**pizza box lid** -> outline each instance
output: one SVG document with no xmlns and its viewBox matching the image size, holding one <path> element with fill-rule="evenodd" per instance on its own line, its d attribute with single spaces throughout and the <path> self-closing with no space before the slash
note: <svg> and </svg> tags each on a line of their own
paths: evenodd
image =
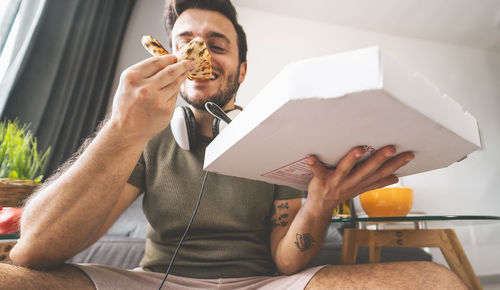
<svg viewBox="0 0 500 290">
<path fill-rule="evenodd" d="M 287 65 L 207 147 L 203 168 L 212 172 L 288 186 L 302 190 L 306 189 L 312 174 L 305 162 L 307 156 L 314 154 L 324 163 L 334 167 L 352 147 L 363 145 L 371 151 L 390 144 L 395 145 L 397 152 L 413 151 L 415 155 L 414 160 L 396 172 L 399 177 L 445 167 L 463 159 L 481 146 L 477 121 L 456 102 L 419 74 L 413 72 L 376 47 L 362 49 L 294 62 Z"/>
</svg>

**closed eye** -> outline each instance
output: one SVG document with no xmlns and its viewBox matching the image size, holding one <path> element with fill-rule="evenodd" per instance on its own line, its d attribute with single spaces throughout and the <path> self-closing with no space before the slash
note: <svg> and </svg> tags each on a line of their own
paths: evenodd
<svg viewBox="0 0 500 290">
<path fill-rule="evenodd" d="M 225 52 L 225 49 L 223 47 L 215 45 L 211 45 L 210 48 L 211 51 L 215 53 L 221 53 Z"/>
</svg>

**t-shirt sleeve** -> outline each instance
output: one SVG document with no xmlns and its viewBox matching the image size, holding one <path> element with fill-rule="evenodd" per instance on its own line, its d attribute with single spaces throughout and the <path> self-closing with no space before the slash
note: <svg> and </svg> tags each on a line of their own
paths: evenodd
<svg viewBox="0 0 500 290">
<path fill-rule="evenodd" d="M 136 186 L 137 187 L 143 192 L 145 191 L 145 164 L 144 159 L 142 153 L 141 156 L 131 174 L 127 182 L 132 185 Z"/>
<path fill-rule="evenodd" d="M 297 198 L 301 198 L 305 197 L 305 192 L 300 190 L 294 189 L 286 186 L 276 185 L 275 186 L 275 200 L 281 200 Z"/>
</svg>

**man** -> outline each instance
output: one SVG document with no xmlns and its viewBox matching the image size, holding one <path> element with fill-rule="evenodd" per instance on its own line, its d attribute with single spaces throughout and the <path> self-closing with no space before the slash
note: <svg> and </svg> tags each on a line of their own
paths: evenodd
<svg viewBox="0 0 500 290">
<path fill-rule="evenodd" d="M 201 184 L 203 151 L 211 137 L 212 117 L 202 108 L 205 102 L 214 101 L 227 110 L 234 108 L 235 92 L 247 73 L 246 42 L 243 30 L 237 23 L 234 8 L 228 1 L 187 1 L 173 1 L 167 12 L 167 27 L 174 52 L 198 35 L 204 39 L 212 56 L 215 80 L 185 80 L 193 65 L 190 61 L 177 61 L 175 56 L 153 57 L 128 68 L 123 74 L 115 97 L 111 116 L 81 155 L 47 183 L 27 204 L 21 226 L 22 237 L 10 255 L 18 266 L 0 265 L 0 288 L 129 289 L 157 288 L 188 220 Z M 391 184 L 398 180 L 392 173 L 412 159 L 414 154 L 408 152 L 394 156 L 395 148 L 386 145 L 359 166 L 354 166 L 364 153 L 362 147 L 353 148 L 334 169 L 328 169 L 313 155 L 307 160 L 315 176 L 309 184 L 307 200 L 301 205 L 301 194 L 293 190 L 264 183 L 214 174 L 208 174 L 205 196 L 196 219 L 167 280 L 169 289 L 202 288 L 276 288 L 280 289 L 369 288 L 397 289 L 406 288 L 465 288 L 459 279 L 444 267 L 429 263 L 394 263 L 346 266 L 327 266 L 303 270 L 319 251 L 333 209 L 337 204 L 366 190 Z M 67 265 L 65 261 L 100 238 L 123 211 L 143 192 L 146 217 L 150 224 L 145 256 L 140 269 L 129 271 L 94 265 Z M 196 148 L 184 152 L 174 141 L 168 124 L 173 114 L 178 91 L 193 111 L 200 141 Z"/>
</svg>

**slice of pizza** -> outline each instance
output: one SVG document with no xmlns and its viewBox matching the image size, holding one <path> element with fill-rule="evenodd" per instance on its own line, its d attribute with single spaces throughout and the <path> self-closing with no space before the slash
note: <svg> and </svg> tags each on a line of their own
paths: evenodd
<svg viewBox="0 0 500 290">
<path fill-rule="evenodd" d="M 141 41 L 145 49 L 149 52 L 154 56 L 156 56 L 167 55 L 168 53 L 160 43 L 160 42 L 151 36 L 147 35 L 142 37 Z"/>
<path fill-rule="evenodd" d="M 190 80 L 199 79 L 214 79 L 212 71 L 211 57 L 205 43 L 202 38 L 196 37 L 179 49 L 176 54 L 178 61 L 186 59 L 195 61 L 195 68 L 189 72 L 188 77 Z M 154 56 L 158 56 L 168 54 L 159 41 L 150 36 L 143 36 L 142 41 L 143 46 Z"/>
<path fill-rule="evenodd" d="M 195 69 L 191 70 L 188 76 L 189 80 L 198 79 L 213 79 L 212 70 L 211 57 L 208 51 L 207 47 L 205 43 L 201 37 L 196 37 L 186 44 L 179 49 L 176 54 L 179 60 L 187 59 L 195 61 Z"/>
</svg>

